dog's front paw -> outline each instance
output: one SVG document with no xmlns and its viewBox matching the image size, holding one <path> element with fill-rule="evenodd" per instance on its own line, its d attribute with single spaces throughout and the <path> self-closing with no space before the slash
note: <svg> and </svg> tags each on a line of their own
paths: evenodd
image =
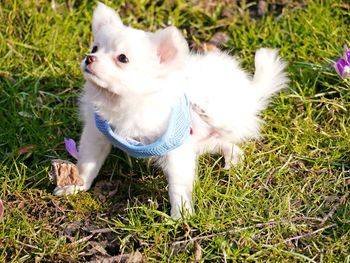
<svg viewBox="0 0 350 263">
<path fill-rule="evenodd" d="M 187 218 L 185 217 L 192 216 L 194 213 L 194 209 L 190 201 L 183 203 L 183 205 L 178 205 L 172 206 L 171 211 L 171 215 L 172 219 L 177 220 L 182 218 L 183 217 Z"/>
<path fill-rule="evenodd" d="M 87 187 L 83 186 L 71 185 L 67 185 L 62 187 L 58 186 L 54 189 L 53 194 L 57 196 L 70 195 L 78 193 L 80 191 L 87 191 L 88 189 Z"/>
</svg>

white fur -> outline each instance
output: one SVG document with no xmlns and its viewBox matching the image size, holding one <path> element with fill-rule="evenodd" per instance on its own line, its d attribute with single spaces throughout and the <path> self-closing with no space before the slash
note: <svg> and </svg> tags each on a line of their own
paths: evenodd
<svg viewBox="0 0 350 263">
<path fill-rule="evenodd" d="M 203 152 L 222 153 L 225 158 L 225 169 L 241 161 L 242 152 L 237 145 L 249 139 L 258 137 L 261 121 L 259 114 L 267 106 L 271 96 L 286 86 L 288 81 L 285 71 L 285 65 L 277 55 L 277 51 L 269 49 L 258 49 L 255 58 L 256 71 L 253 79 L 240 68 L 237 61 L 226 53 L 214 52 L 203 55 L 190 53 L 186 42 L 179 30 L 171 27 L 150 33 L 124 26 L 119 17 L 113 10 L 100 3 L 94 12 L 92 25 L 94 36 L 93 46 L 98 46 L 98 51 L 94 54 L 96 61 L 86 66 L 85 60 L 80 65 L 86 81 L 84 93 L 81 100 L 81 108 L 83 119 L 85 124 L 80 142 L 78 167 L 84 182 L 83 187 L 69 186 L 55 189 L 55 195 L 72 194 L 77 190 L 88 190 L 110 150 L 111 146 L 104 136 L 96 129 L 93 116 L 93 108 L 97 109 L 102 117 L 109 121 L 121 136 L 132 138 L 147 144 L 152 142 L 162 135 L 166 129 L 173 106 L 177 104 L 182 93 L 186 93 L 191 102 L 193 119 L 192 124 L 193 133 L 185 144 L 163 157 L 158 158 L 157 162 L 163 169 L 169 182 L 169 196 L 171 204 L 171 215 L 175 218 L 181 217 L 182 207 L 191 214 L 193 210 L 192 197 L 192 188 L 194 184 L 196 157 Z M 119 54 L 125 54 L 130 62 L 123 64 L 117 60 Z M 93 73 L 86 73 L 86 69 Z"/>
</svg>

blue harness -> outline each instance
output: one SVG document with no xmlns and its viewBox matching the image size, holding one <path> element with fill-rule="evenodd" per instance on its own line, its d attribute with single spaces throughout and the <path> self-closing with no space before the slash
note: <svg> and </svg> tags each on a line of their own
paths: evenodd
<svg viewBox="0 0 350 263">
<path fill-rule="evenodd" d="M 132 139 L 124 138 L 113 132 L 112 128 L 106 120 L 104 120 L 95 110 L 95 122 L 96 126 L 101 133 L 104 134 L 111 144 L 127 153 L 131 156 L 138 158 L 146 158 L 154 156 L 161 156 L 166 154 L 170 151 L 182 145 L 186 140 L 190 134 L 191 119 L 190 108 L 190 104 L 185 94 L 183 96 L 179 104 L 173 108 L 168 127 L 164 134 L 153 143 L 146 145 L 142 144 L 142 143 Z"/>
</svg>

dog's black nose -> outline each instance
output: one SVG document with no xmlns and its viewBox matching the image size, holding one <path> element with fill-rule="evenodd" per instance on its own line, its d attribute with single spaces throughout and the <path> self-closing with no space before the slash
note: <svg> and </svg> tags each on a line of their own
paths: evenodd
<svg viewBox="0 0 350 263">
<path fill-rule="evenodd" d="M 96 57 L 92 55 L 87 55 L 85 60 L 85 64 L 88 65 L 96 61 Z"/>
</svg>

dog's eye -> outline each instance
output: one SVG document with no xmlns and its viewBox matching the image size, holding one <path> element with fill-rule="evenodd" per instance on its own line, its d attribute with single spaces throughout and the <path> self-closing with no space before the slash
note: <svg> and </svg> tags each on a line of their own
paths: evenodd
<svg viewBox="0 0 350 263">
<path fill-rule="evenodd" d="M 90 53 L 94 53 L 98 51 L 98 47 L 97 46 L 93 46 L 93 47 Z"/>
<path fill-rule="evenodd" d="M 127 57 L 123 54 L 119 54 L 117 58 L 119 62 L 124 63 L 128 63 L 129 61 Z"/>
</svg>

